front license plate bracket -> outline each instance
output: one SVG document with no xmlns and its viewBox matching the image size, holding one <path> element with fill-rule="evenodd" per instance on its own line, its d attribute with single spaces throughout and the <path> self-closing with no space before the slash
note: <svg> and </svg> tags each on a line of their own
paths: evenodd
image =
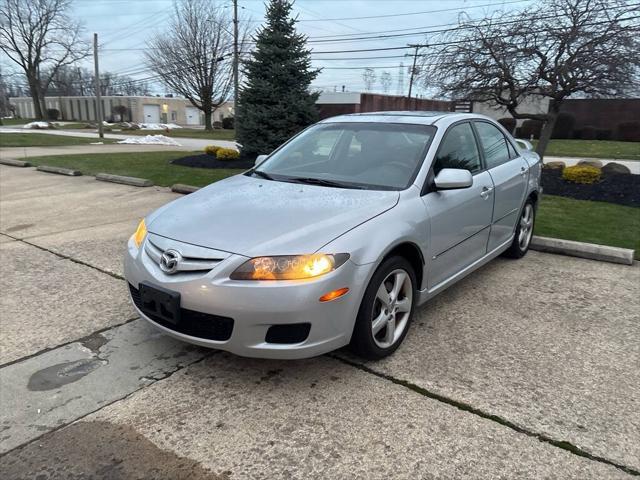
<svg viewBox="0 0 640 480">
<path fill-rule="evenodd" d="M 172 324 L 178 324 L 180 320 L 180 293 L 157 286 L 151 284 L 147 282 L 143 282 L 139 284 L 139 288 L 143 312 Z"/>
</svg>

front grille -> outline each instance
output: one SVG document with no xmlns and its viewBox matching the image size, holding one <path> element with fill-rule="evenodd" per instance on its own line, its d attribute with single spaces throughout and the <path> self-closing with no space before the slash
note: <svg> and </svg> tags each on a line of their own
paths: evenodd
<svg viewBox="0 0 640 480">
<path fill-rule="evenodd" d="M 230 338 L 233 330 L 234 322 L 232 318 L 214 315 L 182 308 L 180 310 L 180 322 L 176 325 L 168 322 L 145 310 L 143 306 L 139 290 L 129 283 L 131 296 L 136 307 L 152 320 L 162 326 L 179 333 L 199 338 L 218 341 L 225 341 Z"/>
</svg>

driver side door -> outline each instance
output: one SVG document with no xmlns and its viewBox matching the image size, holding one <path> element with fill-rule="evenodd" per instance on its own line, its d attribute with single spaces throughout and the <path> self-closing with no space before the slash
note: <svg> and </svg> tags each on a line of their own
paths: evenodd
<svg viewBox="0 0 640 480">
<path fill-rule="evenodd" d="M 490 174 L 484 169 L 474 132 L 469 122 L 465 121 L 451 126 L 443 137 L 432 166 L 433 171 L 429 176 L 427 192 L 422 198 L 430 218 L 430 245 L 431 259 L 428 271 L 428 289 L 432 290 L 440 284 L 481 258 L 486 255 L 493 210 L 493 184 Z M 472 187 L 448 190 L 437 190 L 432 179 L 444 168 L 468 169 L 473 177 Z"/>
</svg>

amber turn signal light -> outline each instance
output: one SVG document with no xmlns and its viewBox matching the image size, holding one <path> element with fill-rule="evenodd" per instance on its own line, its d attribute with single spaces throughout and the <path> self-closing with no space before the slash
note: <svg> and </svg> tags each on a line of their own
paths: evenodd
<svg viewBox="0 0 640 480">
<path fill-rule="evenodd" d="M 345 287 L 344 287 L 327 293 L 320 297 L 319 301 L 322 302 L 326 302 L 331 301 L 340 297 L 346 294 L 349 290 L 349 288 Z"/>
</svg>

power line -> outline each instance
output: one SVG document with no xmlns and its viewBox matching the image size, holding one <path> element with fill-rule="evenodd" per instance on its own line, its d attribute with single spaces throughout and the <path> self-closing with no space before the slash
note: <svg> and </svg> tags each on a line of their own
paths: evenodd
<svg viewBox="0 0 640 480">
<path fill-rule="evenodd" d="M 300 19 L 299 22 L 335 21 L 350 20 L 358 20 L 369 19 L 386 18 L 417 15 L 433 13 L 438 13 L 454 11 L 463 11 L 467 9 L 497 6 L 501 6 L 509 4 L 521 3 L 525 2 L 529 2 L 532 0 L 512 0 L 508 1 L 503 1 L 492 3 L 469 6 L 464 9 L 456 8 L 450 8 L 415 12 L 392 14 L 368 16 L 335 18 L 313 19 Z"/>
</svg>

